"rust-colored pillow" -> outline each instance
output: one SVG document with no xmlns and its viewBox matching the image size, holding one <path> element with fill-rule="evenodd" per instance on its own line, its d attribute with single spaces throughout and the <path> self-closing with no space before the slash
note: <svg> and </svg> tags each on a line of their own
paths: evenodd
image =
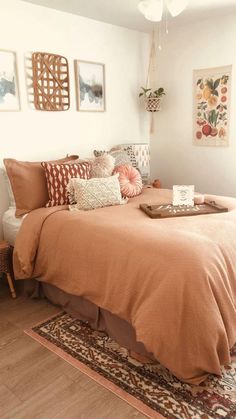
<svg viewBox="0 0 236 419">
<path fill-rule="evenodd" d="M 89 162 L 85 162 L 54 164 L 47 162 L 42 162 L 42 166 L 44 169 L 47 181 L 47 185 L 49 200 L 46 205 L 48 207 L 69 204 L 69 199 L 67 190 L 67 186 L 71 178 L 77 178 L 88 179 L 90 175 L 91 166 Z"/>
<path fill-rule="evenodd" d="M 9 178 L 13 192 L 16 204 L 16 217 L 19 217 L 35 209 L 45 206 L 49 199 L 46 178 L 43 167 L 41 166 L 41 162 L 26 162 L 13 159 L 4 159 L 4 163 L 6 168 L 7 174 Z M 67 157 L 50 162 L 53 163 L 65 163 L 69 161 L 76 160 L 79 156 L 67 156 Z"/>
</svg>

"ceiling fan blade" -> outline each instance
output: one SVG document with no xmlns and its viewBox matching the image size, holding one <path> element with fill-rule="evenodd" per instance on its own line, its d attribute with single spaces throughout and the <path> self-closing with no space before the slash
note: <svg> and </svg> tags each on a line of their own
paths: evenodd
<svg viewBox="0 0 236 419">
<path fill-rule="evenodd" d="M 138 5 L 138 8 L 140 11 L 144 16 L 147 19 L 154 22 L 160 22 L 162 18 L 163 6 L 163 0 L 141 0 Z"/>
<path fill-rule="evenodd" d="M 166 0 L 166 3 L 169 11 L 173 17 L 177 16 L 186 8 L 188 4 L 188 0 Z"/>
</svg>

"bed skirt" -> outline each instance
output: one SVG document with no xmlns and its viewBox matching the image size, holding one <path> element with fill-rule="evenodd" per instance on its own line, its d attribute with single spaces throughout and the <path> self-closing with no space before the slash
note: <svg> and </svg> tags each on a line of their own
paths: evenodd
<svg viewBox="0 0 236 419">
<path fill-rule="evenodd" d="M 24 294 L 32 298 L 42 298 L 46 297 L 52 303 L 62 308 L 62 310 L 79 319 L 86 322 L 94 329 L 104 332 L 113 339 L 120 345 L 128 349 L 133 355 L 136 354 L 154 361 L 154 356 L 147 351 L 143 343 L 136 341 L 136 334 L 134 329 L 131 324 L 108 311 L 99 307 L 82 297 L 69 294 L 52 285 L 36 280 L 24 280 Z"/>
</svg>

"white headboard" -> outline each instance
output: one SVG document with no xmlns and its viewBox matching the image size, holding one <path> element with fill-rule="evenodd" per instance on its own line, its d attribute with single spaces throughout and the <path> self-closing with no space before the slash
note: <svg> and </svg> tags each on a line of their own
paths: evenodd
<svg viewBox="0 0 236 419">
<path fill-rule="evenodd" d="M 8 194 L 7 187 L 4 175 L 5 172 L 3 168 L 0 168 L 0 240 L 4 239 L 3 238 L 2 219 L 2 217 L 4 213 L 9 207 L 9 198 Z"/>
</svg>

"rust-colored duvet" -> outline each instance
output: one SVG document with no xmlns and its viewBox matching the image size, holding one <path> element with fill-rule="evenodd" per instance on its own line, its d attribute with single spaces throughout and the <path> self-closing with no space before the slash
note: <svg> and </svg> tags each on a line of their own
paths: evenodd
<svg viewBox="0 0 236 419">
<path fill-rule="evenodd" d="M 190 383 L 199 383 L 205 379 L 208 373 L 221 374 L 221 366 L 230 362 L 230 349 L 236 341 L 236 199 L 230 198 L 214 197 L 217 203 L 225 205 L 231 210 L 227 213 L 158 220 L 151 219 L 138 208 L 140 203 L 171 203 L 171 191 L 165 190 L 145 189 L 141 196 L 131 199 L 127 205 L 104 208 L 86 212 L 68 211 L 67 207 L 45 208 L 35 210 L 27 216 L 16 239 L 14 255 L 14 270 L 17 279 L 39 278 L 43 281 L 52 284 L 68 293 L 84 297 L 99 306 L 126 320 L 134 327 L 138 341 L 143 342 L 147 350 L 153 353 L 156 358 L 179 378 Z"/>
</svg>

